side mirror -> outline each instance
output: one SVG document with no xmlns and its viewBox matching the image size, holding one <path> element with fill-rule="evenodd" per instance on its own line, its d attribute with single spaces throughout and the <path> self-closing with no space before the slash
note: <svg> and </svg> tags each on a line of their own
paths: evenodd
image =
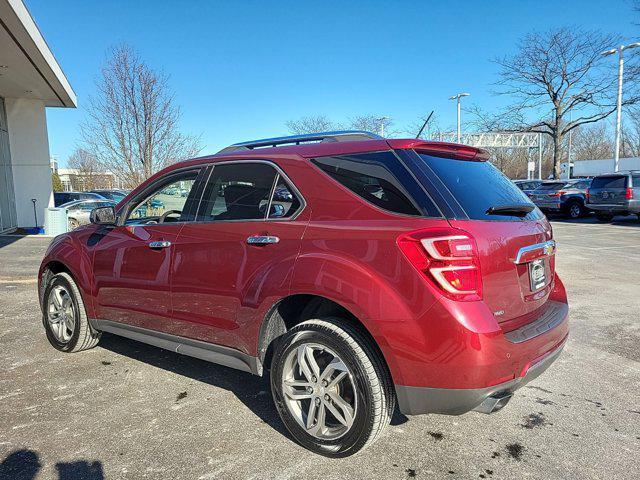
<svg viewBox="0 0 640 480">
<path fill-rule="evenodd" d="M 116 215 L 114 207 L 106 206 L 108 207 L 101 207 L 93 209 L 90 214 L 90 221 L 92 224 L 103 225 L 116 225 Z"/>
</svg>

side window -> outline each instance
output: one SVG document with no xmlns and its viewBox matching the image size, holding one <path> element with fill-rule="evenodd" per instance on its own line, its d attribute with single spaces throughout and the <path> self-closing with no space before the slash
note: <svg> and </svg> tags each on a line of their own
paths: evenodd
<svg viewBox="0 0 640 480">
<path fill-rule="evenodd" d="M 339 157 L 329 157 L 317 158 L 312 160 L 316 165 L 333 178 L 347 188 L 368 202 L 382 209 L 396 213 L 408 215 L 421 215 L 422 213 L 410 196 L 405 187 L 397 175 L 402 171 L 405 177 L 409 177 L 409 173 L 405 171 L 392 154 L 386 152 Z M 390 162 L 395 163 L 396 175 L 391 171 Z"/>
<path fill-rule="evenodd" d="M 285 180 L 278 175 L 278 180 L 273 195 L 269 214 L 269 218 L 289 218 L 300 208 L 301 204 L 300 200 Z"/>
<path fill-rule="evenodd" d="M 270 196 L 277 173 L 273 167 L 263 163 L 240 162 L 240 163 L 215 165 L 203 195 L 197 217 L 197 221 L 234 220 L 252 220 L 265 218 Z"/>
<path fill-rule="evenodd" d="M 633 175 L 632 178 L 633 188 L 637 189 L 640 188 L 640 175 Z"/>
<path fill-rule="evenodd" d="M 184 219 L 183 215 L 185 209 L 186 202 L 199 172 L 195 170 L 180 174 L 172 175 L 168 178 L 166 182 L 162 183 L 143 199 L 136 204 L 134 208 L 130 211 L 125 223 L 161 223 L 176 222 Z"/>
</svg>

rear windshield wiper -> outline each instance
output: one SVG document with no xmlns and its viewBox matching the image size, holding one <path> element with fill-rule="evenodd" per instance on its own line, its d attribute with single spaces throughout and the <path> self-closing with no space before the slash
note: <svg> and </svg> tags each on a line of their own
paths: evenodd
<svg viewBox="0 0 640 480">
<path fill-rule="evenodd" d="M 506 205 L 491 207 L 485 212 L 489 215 L 506 215 L 523 217 L 525 216 L 535 209 L 535 205 L 520 204 L 516 205 Z"/>
</svg>

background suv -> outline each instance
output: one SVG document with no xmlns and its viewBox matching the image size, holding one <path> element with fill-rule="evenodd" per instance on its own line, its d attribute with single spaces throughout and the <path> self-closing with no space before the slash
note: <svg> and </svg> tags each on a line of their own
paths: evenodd
<svg viewBox="0 0 640 480">
<path fill-rule="evenodd" d="M 529 195 L 532 200 L 542 211 L 552 213 L 561 213 L 570 218 L 575 219 L 585 215 L 588 211 L 586 204 L 586 193 L 591 183 L 591 179 L 575 179 L 567 181 L 551 181 L 543 182 L 532 192 Z"/>
<path fill-rule="evenodd" d="M 102 332 L 113 333 L 258 375 L 269 371 L 273 402 L 293 438 L 312 451 L 335 457 L 350 455 L 373 442 L 388 423 L 397 404 L 404 414 L 440 413 L 457 415 L 473 410 L 489 414 L 502 408 L 517 389 L 539 375 L 559 356 L 568 334 L 568 306 L 564 286 L 555 272 L 555 244 L 548 220 L 515 185 L 490 164 L 484 151 L 461 145 L 411 140 L 384 139 L 365 132 L 337 132 L 234 144 L 215 155 L 175 164 L 150 178 L 114 207 L 92 210 L 92 224 L 55 238 L 42 261 L 39 280 L 44 329 L 52 346 L 73 353 L 96 345 Z"/>
<path fill-rule="evenodd" d="M 602 221 L 610 221 L 616 215 L 625 215 L 636 214 L 640 220 L 640 171 L 631 171 L 611 174 L 601 175 L 594 178 L 588 191 L 588 207 L 594 210 L 598 219 Z"/>
</svg>

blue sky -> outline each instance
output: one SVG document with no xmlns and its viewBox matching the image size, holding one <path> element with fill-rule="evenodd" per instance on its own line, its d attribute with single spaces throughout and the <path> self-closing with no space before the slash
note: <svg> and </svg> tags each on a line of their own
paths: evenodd
<svg viewBox="0 0 640 480">
<path fill-rule="evenodd" d="M 447 97 L 461 90 L 473 94 L 466 101 L 490 110 L 506 100 L 490 94 L 497 69 L 489 59 L 513 52 L 518 38 L 530 31 L 566 25 L 617 33 L 628 39 L 640 37 L 640 14 L 633 12 L 633 0 L 507 1 L 390 1 L 386 2 L 226 1 L 117 1 L 25 0 L 28 7 L 78 96 L 78 109 L 47 109 L 50 150 L 63 164 L 79 142 L 79 125 L 86 114 L 87 97 L 94 93 L 95 80 L 108 48 L 123 41 L 132 45 L 152 68 L 166 73 L 182 111 L 181 131 L 202 136 L 204 155 L 238 141 L 287 134 L 286 121 L 307 115 L 322 114 L 341 122 L 353 116 L 373 113 L 392 117 L 398 129 L 414 123 L 433 108 L 444 127 L 455 124 L 455 105 Z"/>
</svg>

